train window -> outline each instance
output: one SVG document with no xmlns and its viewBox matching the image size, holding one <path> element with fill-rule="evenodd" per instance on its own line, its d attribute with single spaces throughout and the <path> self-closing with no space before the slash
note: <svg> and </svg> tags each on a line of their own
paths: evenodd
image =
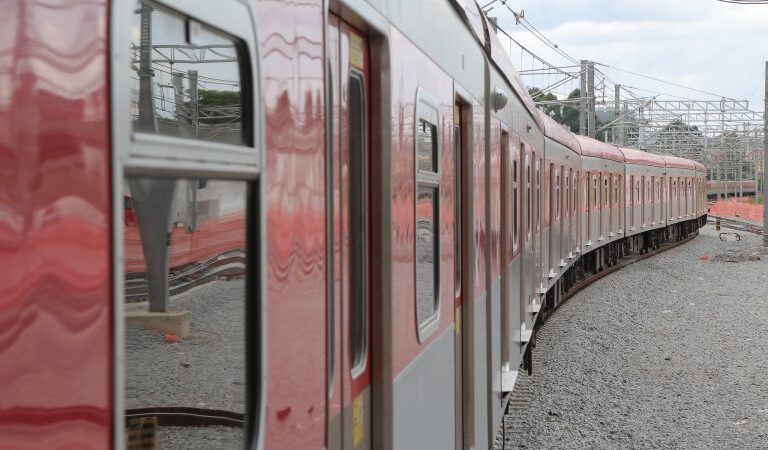
<svg viewBox="0 0 768 450">
<path fill-rule="evenodd" d="M 535 152 L 534 154 L 534 158 L 536 162 L 536 201 L 535 205 L 537 205 L 536 222 L 536 232 L 540 231 L 541 211 L 542 207 L 541 196 L 541 159 L 536 159 Z"/>
<path fill-rule="evenodd" d="M 564 215 L 568 218 L 569 214 L 571 201 L 571 193 L 570 182 L 571 176 L 570 174 L 566 175 L 564 170 L 565 188 L 565 200 L 563 206 Z M 572 169 L 569 169 L 569 172 L 572 172 Z"/>
<path fill-rule="evenodd" d="M 517 248 L 518 244 L 518 165 L 517 156 L 515 153 L 513 156 L 512 171 L 513 182 L 512 186 L 513 190 L 512 201 L 512 213 L 513 217 L 512 221 L 513 239 L 513 250 Z"/>
<path fill-rule="evenodd" d="M 676 179 L 674 180 L 673 181 L 673 190 L 672 188 L 673 199 L 677 199 L 677 179 Z"/>
<path fill-rule="evenodd" d="M 250 262 L 255 255 L 249 248 L 249 230 L 254 226 L 247 210 L 252 200 L 248 181 L 226 181 L 210 179 L 201 187 L 199 179 L 132 177 L 123 182 L 124 196 L 131 199 L 129 206 L 136 221 L 123 223 L 124 287 L 120 306 L 125 317 L 123 334 L 125 431 L 128 448 L 145 448 L 131 446 L 151 429 L 158 448 L 185 448 L 193 437 L 205 433 L 206 439 L 244 448 L 247 433 L 244 426 L 248 403 L 251 357 L 259 351 L 252 337 L 258 334 L 255 316 L 258 312 L 256 287 L 248 274 L 258 271 Z M 194 427 L 176 427 L 177 423 L 188 422 L 190 417 L 199 419 Z"/>
<path fill-rule="evenodd" d="M 117 448 L 186 448 L 201 436 L 234 448 L 247 448 L 258 436 L 265 389 L 263 291 L 264 269 L 260 236 L 264 230 L 262 177 L 263 155 L 259 148 L 260 108 L 255 33 L 248 6 L 237 0 L 216 1 L 216 15 L 205 2 L 175 2 L 175 10 L 144 0 L 113 2 L 118 24 L 109 36 L 113 84 L 118 87 L 111 101 L 113 166 L 112 188 L 126 200 L 117 207 L 124 220 L 113 223 L 115 241 L 113 327 L 115 386 L 113 404 L 118 411 L 113 426 L 114 443 Z"/>
<path fill-rule="evenodd" d="M 609 188 L 609 179 L 607 175 L 604 175 L 603 180 L 603 202 L 605 207 L 609 207 L 610 205 Z"/>
<path fill-rule="evenodd" d="M 439 117 L 436 104 L 424 90 L 420 88 L 417 92 L 416 117 L 415 157 L 417 161 L 415 218 L 416 222 L 415 253 L 416 275 L 416 311 L 419 341 L 422 342 L 436 330 L 439 321 L 440 291 L 440 263 L 439 251 L 440 247 L 439 218 L 440 181 L 439 160 L 439 135 L 437 131 Z"/>
<path fill-rule="evenodd" d="M 143 3 L 135 10 L 130 47 L 131 68 L 130 85 L 130 114 L 133 130 L 137 132 L 217 142 L 223 144 L 244 145 L 250 142 L 249 127 L 243 126 L 249 113 L 241 84 L 245 68 L 243 44 L 239 40 L 180 15 L 173 14 L 148 3 Z"/>
<path fill-rule="evenodd" d="M 585 211 L 589 209 L 589 207 L 591 204 L 591 197 L 590 193 L 591 191 L 589 188 L 589 173 L 587 173 L 583 181 L 583 187 L 585 194 L 584 200 L 584 204 L 583 206 Z"/>
<path fill-rule="evenodd" d="M 599 195 L 598 186 L 598 177 L 597 175 L 593 175 L 593 205 L 596 210 L 600 203 L 598 193 Z"/>
<path fill-rule="evenodd" d="M 349 298 L 350 316 L 349 326 L 351 371 L 355 375 L 362 371 L 366 365 L 368 344 L 367 339 L 369 296 L 368 267 L 368 202 L 366 114 L 365 85 L 361 75 L 353 71 L 349 75 L 347 91 L 347 103 L 349 175 L 349 261 L 350 276 L 349 283 L 350 294 Z"/>
<path fill-rule="evenodd" d="M 573 177 L 572 181 L 573 197 L 573 203 L 572 207 L 574 215 L 577 213 L 577 208 L 578 190 L 577 181 L 579 178 L 579 172 L 577 171 Z"/>
<path fill-rule="evenodd" d="M 462 168 L 461 162 L 462 156 L 462 130 L 463 124 L 461 120 L 461 103 L 457 102 L 454 106 L 454 120 L 453 124 L 454 130 L 454 190 L 453 188 L 454 201 L 454 294 L 457 298 L 461 295 L 462 289 L 462 238 L 461 234 L 462 206 L 462 176 L 461 172 Z"/>
<path fill-rule="evenodd" d="M 417 127 L 417 148 L 418 170 L 430 172 L 437 172 L 437 126 L 420 118 Z"/>
<path fill-rule="evenodd" d="M 553 201 L 553 205 L 555 209 L 555 219 L 560 219 L 560 190 L 561 192 L 560 185 L 560 176 L 561 176 L 559 167 L 558 169 L 554 169 L 556 182 L 555 185 L 555 198 Z"/>
<path fill-rule="evenodd" d="M 639 179 L 636 179 L 635 184 L 635 205 L 640 204 L 640 193 L 641 195 L 640 187 L 640 183 L 641 183 Z"/>
<path fill-rule="evenodd" d="M 660 203 L 661 199 L 660 188 L 660 183 L 659 179 L 656 179 L 655 182 L 655 198 L 656 203 Z"/>
<path fill-rule="evenodd" d="M 438 208 L 437 188 L 420 187 L 418 191 L 417 211 L 416 246 L 417 262 L 417 313 L 419 324 L 422 325 L 434 318 L 437 307 L 439 274 L 437 269 L 439 254 L 437 230 Z"/>
<path fill-rule="evenodd" d="M 531 182 L 532 184 L 531 174 L 530 157 L 526 154 L 526 186 L 527 192 L 526 196 L 527 198 L 526 202 L 527 232 L 527 240 L 530 240 L 532 228 L 532 201 Z"/>
<path fill-rule="evenodd" d="M 651 195 L 651 184 L 650 177 L 645 177 L 645 193 L 644 202 L 649 204 L 652 200 Z"/>
</svg>

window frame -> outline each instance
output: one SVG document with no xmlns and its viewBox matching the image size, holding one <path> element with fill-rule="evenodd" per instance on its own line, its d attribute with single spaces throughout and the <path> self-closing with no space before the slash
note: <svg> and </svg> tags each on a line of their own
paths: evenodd
<svg viewBox="0 0 768 450">
<path fill-rule="evenodd" d="M 417 87 L 415 99 L 415 111 L 413 125 L 414 189 L 414 245 L 413 249 L 414 265 L 414 304 L 418 342 L 422 344 L 438 329 L 440 320 L 441 308 L 440 243 L 440 198 L 442 194 L 440 184 L 441 176 L 440 165 L 441 145 L 440 132 L 440 113 L 435 100 L 423 87 Z M 434 300 L 434 308 L 431 315 L 420 322 L 418 310 L 419 306 L 418 277 L 418 248 L 416 236 L 416 230 L 418 226 L 418 198 L 421 188 L 433 189 L 436 203 L 433 213 L 433 235 L 435 250 L 433 257 L 433 269 L 435 273 Z M 435 126 L 434 161 L 435 172 L 419 169 L 418 136 L 418 127 L 422 121 Z M 432 116 L 427 115 L 432 112 Z"/>
<path fill-rule="evenodd" d="M 247 266 L 245 317 L 246 337 L 246 381 L 252 388 L 246 391 L 245 446 L 263 449 L 266 412 L 266 348 L 267 340 L 265 315 L 266 283 L 266 246 L 259 244 L 266 242 L 265 203 L 264 143 L 263 106 L 257 97 L 261 91 L 260 84 L 257 29 L 254 9 L 250 4 L 234 0 L 224 0 L 215 4 L 202 0 L 152 0 L 147 3 L 170 14 L 181 16 L 191 24 L 204 26 L 239 42 L 240 80 L 242 88 L 244 141 L 242 145 L 237 145 L 133 131 L 131 123 L 131 70 L 124 70 L 131 64 L 129 51 L 134 10 L 142 3 L 138 1 L 115 2 L 110 8 L 109 41 L 110 104 L 112 216 L 112 365 L 112 445 L 116 448 L 125 448 L 125 314 L 123 306 L 125 281 L 123 199 L 126 178 L 134 176 L 237 180 L 247 183 L 246 240 Z"/>
</svg>

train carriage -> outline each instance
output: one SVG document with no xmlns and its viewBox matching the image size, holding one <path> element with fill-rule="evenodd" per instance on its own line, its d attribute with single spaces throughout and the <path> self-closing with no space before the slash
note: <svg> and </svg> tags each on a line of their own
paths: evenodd
<svg viewBox="0 0 768 450">
<path fill-rule="evenodd" d="M 653 247 L 657 246 L 660 241 L 657 230 L 666 226 L 666 216 L 667 206 L 665 186 L 666 163 L 663 157 L 633 149 L 621 148 L 626 163 L 625 176 L 630 186 L 634 186 L 628 196 L 625 206 L 625 222 L 627 226 L 626 237 L 642 235 L 642 238 L 649 238 Z M 631 240 L 635 248 L 639 248 L 638 237 Z"/>
<path fill-rule="evenodd" d="M 573 134 L 544 113 L 540 112 L 544 124 L 546 161 L 549 167 L 548 190 L 549 206 L 545 215 L 545 224 L 549 224 L 547 264 L 547 288 L 561 276 L 573 262 L 578 246 L 577 238 L 579 233 L 578 213 L 574 207 L 578 204 L 576 181 L 581 170 L 581 147 Z"/>
<path fill-rule="evenodd" d="M 617 147 L 588 137 L 576 136 L 582 151 L 582 156 L 581 160 L 585 194 L 583 206 L 582 227 L 582 242 L 584 254 L 591 252 L 623 237 L 621 218 L 621 205 L 611 200 L 613 195 L 612 183 L 613 177 L 618 177 L 616 187 L 621 184 L 620 180 L 624 177 L 624 156 Z M 611 252 L 611 259 L 615 259 L 612 246 L 609 252 L 602 250 L 598 253 L 596 259 L 598 265 Z"/>
</svg>

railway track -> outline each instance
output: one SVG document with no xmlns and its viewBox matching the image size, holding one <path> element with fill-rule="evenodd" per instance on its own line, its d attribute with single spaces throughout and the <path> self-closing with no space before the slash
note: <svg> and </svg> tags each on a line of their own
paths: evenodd
<svg viewBox="0 0 768 450">
<path fill-rule="evenodd" d="M 720 220 L 721 226 L 741 231 L 748 232 L 756 234 L 762 234 L 763 230 L 762 226 L 752 223 L 721 217 L 713 216 L 709 216 L 707 222 L 713 226 L 718 218 Z"/>
</svg>

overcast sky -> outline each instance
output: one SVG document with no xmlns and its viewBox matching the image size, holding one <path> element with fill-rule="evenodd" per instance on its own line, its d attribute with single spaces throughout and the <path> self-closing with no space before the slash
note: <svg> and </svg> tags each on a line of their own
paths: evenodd
<svg viewBox="0 0 768 450">
<path fill-rule="evenodd" d="M 765 62 L 768 58 L 768 5 L 739 5 L 710 0 L 508 0 L 507 4 L 516 11 L 524 10 L 526 19 L 560 48 L 578 60 L 587 59 L 740 100 L 748 99 L 752 110 L 763 111 Z M 497 16 L 501 27 L 527 47 L 556 65 L 570 64 L 567 60 L 546 47 L 521 26 L 516 26 L 512 13 L 497 1 L 489 16 Z M 715 98 L 597 66 L 616 83 L 696 99 L 711 99 Z M 512 61 L 521 71 L 535 67 L 530 56 L 522 55 L 520 48 L 511 44 Z M 542 86 L 557 80 L 553 76 L 525 77 L 524 81 L 530 86 Z M 559 88 L 557 93 L 566 93 L 579 85 L 575 83 Z M 499 37 L 505 43 L 509 42 L 503 37 Z"/>
</svg>

